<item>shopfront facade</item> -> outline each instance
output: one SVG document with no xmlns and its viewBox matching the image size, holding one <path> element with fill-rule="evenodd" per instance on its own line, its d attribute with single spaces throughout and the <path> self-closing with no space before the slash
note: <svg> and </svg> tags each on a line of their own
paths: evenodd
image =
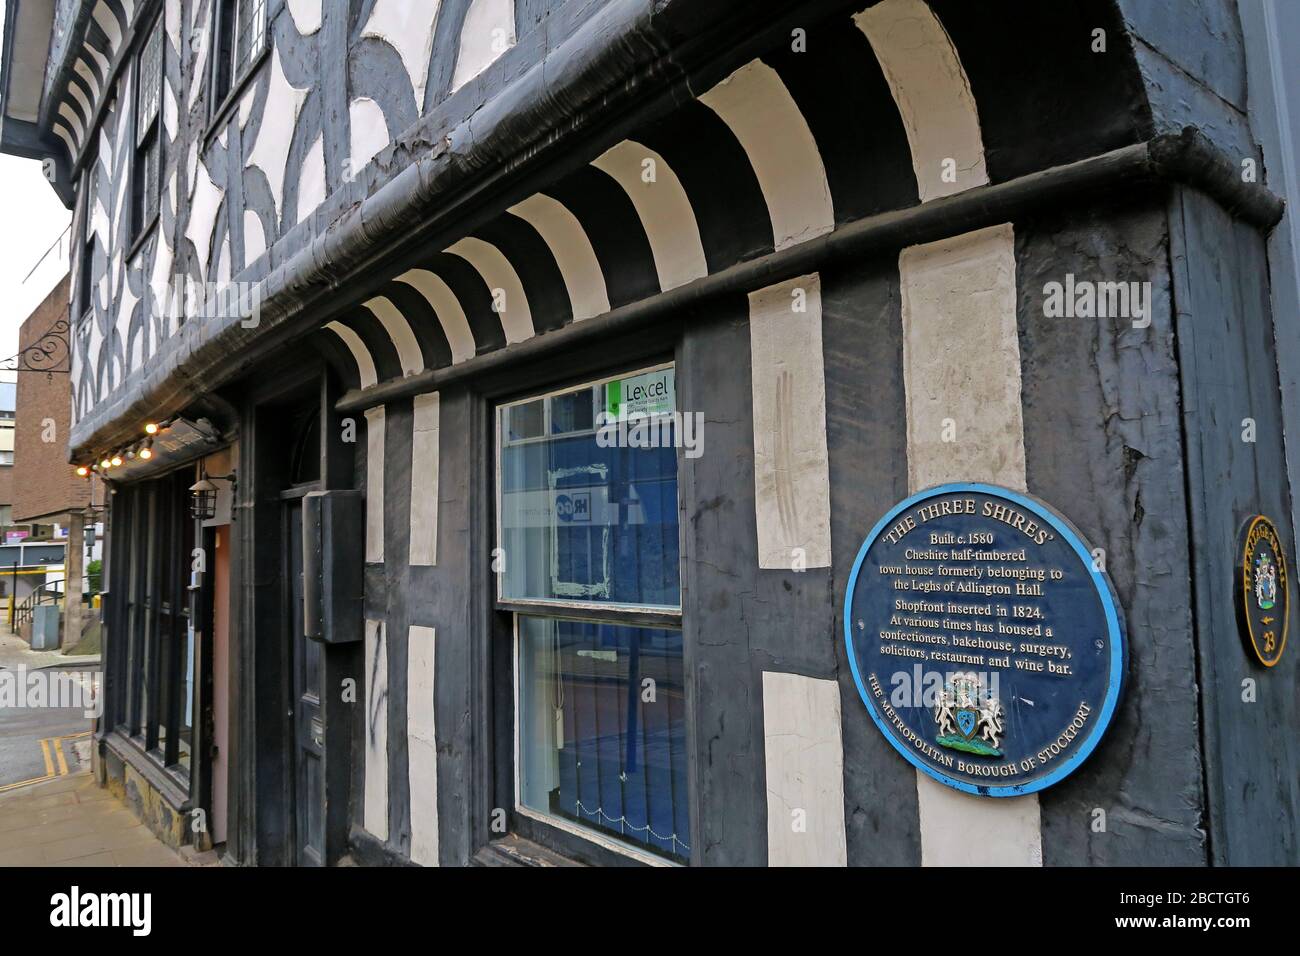
<svg viewBox="0 0 1300 956">
<path fill-rule="evenodd" d="M 1244 86 L 1248 59 L 1235 3 L 1199 2 L 1200 26 L 1123 3 L 1019 4 L 998 17 L 961 2 L 753 4 L 518 2 L 101 2 L 57 11 L 100 54 L 57 58 L 32 129 L 58 145 L 84 251 L 74 265 L 74 463 L 95 467 L 112 485 L 105 611 L 107 709 L 97 737 L 104 780 L 136 792 L 139 811 L 177 842 L 216 846 L 236 865 L 592 863 L 597 865 L 1294 864 L 1300 808 L 1294 648 L 1262 660 L 1242 639 L 1233 588 L 1242 525 L 1263 514 L 1277 527 L 1277 562 L 1296 554 L 1286 436 L 1295 324 L 1274 315 L 1269 277 L 1284 188 L 1266 180 Z M 939 486 L 1000 489 L 1061 520 L 1114 607 L 1117 671 L 1104 729 L 1069 773 L 1009 797 L 962 791 L 905 760 L 869 702 L 851 648 L 864 541 L 897 504 Z M 1295 588 L 1283 565 L 1280 608 Z"/>
</svg>

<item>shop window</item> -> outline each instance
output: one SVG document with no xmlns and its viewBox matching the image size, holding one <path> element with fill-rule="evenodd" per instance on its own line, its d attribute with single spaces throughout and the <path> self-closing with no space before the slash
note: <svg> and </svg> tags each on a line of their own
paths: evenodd
<svg viewBox="0 0 1300 956">
<path fill-rule="evenodd" d="M 151 226 L 158 213 L 161 184 L 162 144 L 160 113 L 163 66 L 162 19 L 160 15 L 156 20 L 137 59 L 136 136 L 132 182 L 132 236 L 138 236 Z"/>
<path fill-rule="evenodd" d="M 502 406 L 497 413 L 498 471 L 498 607 L 514 620 L 517 789 L 517 811 L 527 817 L 680 863 L 690 861 L 686 707 L 680 601 L 676 426 L 673 368 L 664 366 Z M 642 424 L 641 440 L 629 441 L 609 424 L 630 419 Z"/>
<path fill-rule="evenodd" d="M 194 647 L 190 624 L 188 568 L 195 539 L 194 522 L 190 514 L 188 486 L 194 480 L 192 471 L 185 470 L 167 477 L 118 488 L 113 497 L 112 581 L 113 615 L 109 622 L 113 636 L 113 672 L 124 675 L 123 686 L 107 712 L 110 726 L 164 767 L 172 770 L 176 783 L 188 788 L 191 739 Z"/>
</svg>

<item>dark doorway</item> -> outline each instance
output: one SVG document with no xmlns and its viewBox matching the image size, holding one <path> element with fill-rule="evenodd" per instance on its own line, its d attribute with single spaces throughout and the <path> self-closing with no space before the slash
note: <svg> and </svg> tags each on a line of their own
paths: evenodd
<svg viewBox="0 0 1300 956">
<path fill-rule="evenodd" d="M 359 680 L 359 651 L 354 647 L 325 645 L 304 635 L 303 503 L 308 493 L 349 486 L 354 480 L 354 446 L 337 440 L 343 434 L 332 406 L 338 393 L 324 369 L 298 366 L 263 369 L 245 396 L 240 489 L 244 509 L 236 530 L 252 561 L 241 611 L 245 620 L 234 655 L 252 681 L 245 686 L 254 699 L 235 711 L 240 745 L 255 756 L 252 778 L 240 780 L 230 815 L 237 823 L 233 858 L 265 865 L 331 866 L 347 852 L 353 745 L 360 717 L 339 689 Z"/>
</svg>

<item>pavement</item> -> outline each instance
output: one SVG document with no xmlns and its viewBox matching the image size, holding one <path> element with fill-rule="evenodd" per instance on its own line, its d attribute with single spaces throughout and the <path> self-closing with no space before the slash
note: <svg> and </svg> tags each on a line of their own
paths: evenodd
<svg viewBox="0 0 1300 956">
<path fill-rule="evenodd" d="M 20 665 L 30 670 L 54 666 L 67 667 L 100 663 L 100 655 L 85 656 L 65 655 L 59 650 L 41 651 L 33 650 L 27 642 L 9 630 L 7 623 L 0 622 L 0 669 L 16 670 Z"/>
<path fill-rule="evenodd" d="M 112 792 L 98 786 L 90 770 L 94 720 L 83 707 L 55 707 L 33 703 L 25 692 L 20 700 L 4 699 L 0 707 L 0 867 L 47 866 L 100 867 L 162 867 L 219 865 L 215 852 L 197 853 L 189 846 L 177 852 L 160 841 Z M 99 687 L 99 656 L 69 656 L 57 651 L 35 651 L 0 622 L 0 671 L 26 670 L 25 688 L 35 671 L 45 677 L 66 676 L 83 690 Z"/>
<path fill-rule="evenodd" d="M 0 792 L 0 867 L 49 866 L 94 867 L 167 867 L 205 865 L 205 861 L 192 862 L 163 844 L 109 791 L 98 786 L 90 772 L 81 772 Z"/>
</svg>

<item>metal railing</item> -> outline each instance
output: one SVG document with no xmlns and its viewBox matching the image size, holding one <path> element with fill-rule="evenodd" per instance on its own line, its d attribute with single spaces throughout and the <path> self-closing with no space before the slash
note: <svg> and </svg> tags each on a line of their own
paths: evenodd
<svg viewBox="0 0 1300 956">
<path fill-rule="evenodd" d="M 11 628 L 15 629 L 32 620 L 36 607 L 61 604 L 64 597 L 64 578 L 57 578 L 46 582 L 34 590 L 13 608 Z M 88 589 L 86 586 L 89 582 L 87 576 L 83 576 L 82 581 L 81 597 L 84 603 Z"/>
</svg>

